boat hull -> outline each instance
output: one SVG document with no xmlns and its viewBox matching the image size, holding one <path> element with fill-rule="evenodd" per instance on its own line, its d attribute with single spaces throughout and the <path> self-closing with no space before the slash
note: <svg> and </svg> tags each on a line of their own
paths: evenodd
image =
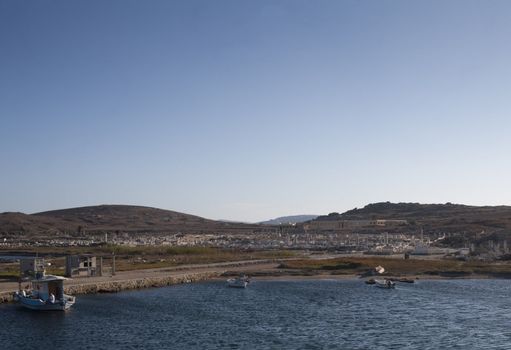
<svg viewBox="0 0 511 350">
<path fill-rule="evenodd" d="M 395 288 L 395 283 L 389 280 L 375 280 L 375 281 L 374 285 L 379 288 L 386 289 L 391 289 Z"/>
<path fill-rule="evenodd" d="M 227 281 L 227 283 L 228 287 L 235 288 L 246 288 L 248 284 L 248 281 L 244 280 L 231 279 Z"/>
<path fill-rule="evenodd" d="M 34 310 L 45 311 L 64 311 L 69 309 L 73 306 L 75 302 L 74 297 L 69 296 L 65 295 L 65 300 L 59 300 L 53 303 L 44 301 L 40 299 L 35 299 L 23 296 L 18 293 L 17 292 L 14 299 L 22 306 L 28 309 Z"/>
</svg>

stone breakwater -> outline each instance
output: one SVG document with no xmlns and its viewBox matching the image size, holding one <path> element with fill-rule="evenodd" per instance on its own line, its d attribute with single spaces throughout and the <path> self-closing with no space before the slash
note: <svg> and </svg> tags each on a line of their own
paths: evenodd
<svg viewBox="0 0 511 350">
<path fill-rule="evenodd" d="M 64 288 L 66 294 L 75 295 L 84 294 L 107 293 L 114 293 L 126 290 L 130 290 L 148 288 L 161 287 L 179 284 L 196 282 L 218 277 L 223 273 L 219 272 L 206 272 L 204 273 L 194 273 L 177 276 L 154 277 L 146 278 L 134 279 L 115 281 L 110 281 L 91 283 L 67 286 Z"/>
<path fill-rule="evenodd" d="M 66 286 L 64 288 L 65 293 L 72 295 L 103 293 L 116 293 L 125 290 L 131 290 L 147 288 L 161 287 L 179 284 L 197 282 L 206 280 L 221 276 L 223 272 L 219 271 L 215 272 L 192 273 L 176 276 L 169 276 L 144 278 L 121 280 L 96 282 L 92 283 L 88 283 Z M 0 303 L 13 302 L 13 292 L 4 292 L 0 294 Z"/>
<path fill-rule="evenodd" d="M 2 292 L 4 293 L 0 293 L 0 304 L 2 303 L 11 302 L 13 298 L 13 293 L 11 292 Z"/>
<path fill-rule="evenodd" d="M 69 284 L 64 286 L 64 290 L 66 294 L 73 295 L 103 293 L 114 293 L 126 290 L 132 290 L 146 288 L 163 287 L 177 284 L 197 282 L 217 278 L 222 276 L 227 272 L 227 268 L 232 268 L 234 273 L 241 268 L 252 265 L 271 264 L 275 264 L 287 259 L 266 259 L 262 260 L 255 260 L 194 265 L 172 267 L 157 269 L 157 271 L 147 271 L 148 276 L 127 277 L 124 279 L 111 279 L 106 278 L 99 281 L 87 281 L 85 278 L 80 281 L 74 280 L 70 281 Z M 0 292 L 0 303 L 11 302 L 13 299 L 13 291 Z M 210 271 L 196 271 L 200 269 Z M 130 273 L 130 271 L 120 273 Z"/>
</svg>

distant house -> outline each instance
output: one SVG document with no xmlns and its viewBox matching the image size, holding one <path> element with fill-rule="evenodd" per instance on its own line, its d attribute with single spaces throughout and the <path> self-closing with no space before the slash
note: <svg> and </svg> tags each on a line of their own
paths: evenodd
<svg viewBox="0 0 511 350">
<path fill-rule="evenodd" d="M 90 255 L 72 255 L 66 257 L 66 271 L 65 275 L 68 277 L 77 277 L 81 276 L 86 277 L 101 276 L 101 265 L 98 269 L 96 256 Z"/>
<path fill-rule="evenodd" d="M 20 258 L 20 277 L 35 277 L 38 273 L 42 274 L 45 269 L 44 262 L 44 258 L 34 257 L 29 257 L 25 258 Z"/>
</svg>

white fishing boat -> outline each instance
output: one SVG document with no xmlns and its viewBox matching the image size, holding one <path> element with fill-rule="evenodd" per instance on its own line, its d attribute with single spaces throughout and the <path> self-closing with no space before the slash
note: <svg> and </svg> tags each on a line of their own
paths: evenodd
<svg viewBox="0 0 511 350">
<path fill-rule="evenodd" d="M 246 275 L 242 275 L 240 276 L 235 278 L 231 278 L 227 280 L 227 283 L 228 287 L 237 288 L 246 288 L 248 284 L 250 281 L 249 277 L 245 276 Z"/>
<path fill-rule="evenodd" d="M 395 288 L 395 283 L 392 281 L 387 279 L 381 280 L 375 279 L 374 282 L 375 282 L 374 285 L 379 288 L 390 289 Z"/>
<path fill-rule="evenodd" d="M 43 274 L 31 280 L 32 289 L 21 289 L 17 292 L 14 293 L 14 300 L 24 307 L 34 310 L 68 310 L 75 302 L 75 297 L 64 294 L 64 290 L 63 283 L 66 278 L 58 276 Z"/>
</svg>

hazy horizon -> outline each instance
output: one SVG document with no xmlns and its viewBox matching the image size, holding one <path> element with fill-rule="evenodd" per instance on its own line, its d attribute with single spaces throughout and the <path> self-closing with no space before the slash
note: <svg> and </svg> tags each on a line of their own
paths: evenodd
<svg viewBox="0 0 511 350">
<path fill-rule="evenodd" d="M 28 213 L 109 203 L 157 207 L 215 219 L 256 222 L 289 215 L 337 213 L 376 202 L 460 203 L 470 205 L 511 205 L 511 191 L 507 190 L 511 173 L 510 109 L 511 73 L 511 1 L 448 1 L 178 1 L 7 1 L 0 2 L 0 212 L 17 211 Z"/>
</svg>

